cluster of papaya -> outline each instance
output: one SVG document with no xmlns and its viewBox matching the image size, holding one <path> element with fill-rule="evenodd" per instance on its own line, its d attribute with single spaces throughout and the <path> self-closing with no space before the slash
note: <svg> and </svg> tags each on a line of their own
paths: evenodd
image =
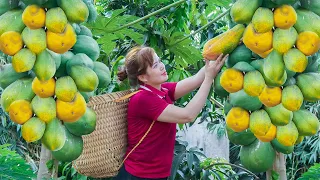
<svg viewBox="0 0 320 180">
<path fill-rule="evenodd" d="M 237 0 L 230 9 L 230 16 L 234 24 L 230 30 L 208 41 L 204 46 L 203 55 L 205 59 L 214 59 L 221 53 L 230 54 L 226 64 L 227 68 L 218 75 L 215 80 L 215 93 L 223 97 L 228 97 L 225 105 L 226 123 L 226 128 L 229 140 L 236 144 L 242 145 L 240 156 L 241 163 L 248 169 L 254 172 L 263 172 L 271 168 L 275 158 L 276 151 L 287 154 L 293 152 L 294 146 L 302 141 L 305 136 L 315 135 L 319 129 L 319 120 L 313 113 L 305 108 L 304 102 L 314 102 L 320 100 L 320 75 L 318 71 L 320 40 L 320 0 Z"/>
<path fill-rule="evenodd" d="M 96 113 L 86 105 L 88 101 L 98 87 L 106 87 L 110 82 L 110 71 L 106 65 L 97 61 L 100 51 L 98 44 L 93 37 L 92 32 L 82 23 L 94 21 L 98 14 L 91 0 L 11 0 L 9 1 L 0 1 L 0 50 L 6 55 L 11 57 L 11 63 L 0 66 L 0 86 L 3 90 L 1 97 L 1 106 L 9 115 L 11 120 L 16 123 L 22 125 L 22 137 L 28 142 L 41 141 L 52 153 L 55 158 L 62 161 L 71 161 L 80 156 L 83 146 L 82 135 L 87 135 L 94 131 L 96 124 Z"/>
</svg>

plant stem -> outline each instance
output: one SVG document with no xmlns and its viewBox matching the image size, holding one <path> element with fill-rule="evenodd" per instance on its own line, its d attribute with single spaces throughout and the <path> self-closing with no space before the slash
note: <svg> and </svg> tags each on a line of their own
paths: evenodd
<svg viewBox="0 0 320 180">
<path fill-rule="evenodd" d="M 173 46 L 179 43 L 192 36 L 196 34 L 209 26 L 223 17 L 230 11 L 230 8 L 215 18 L 204 26 L 195 31 L 187 36 L 181 39 L 176 41 L 174 44 L 173 44 L 169 46 Z"/>
<path fill-rule="evenodd" d="M 204 169 L 206 169 L 204 170 L 214 167 L 212 166 L 227 165 L 232 166 L 243 170 L 250 174 L 256 179 L 260 179 L 260 178 L 250 171 L 246 169 L 245 168 L 238 165 L 233 164 L 229 163 L 215 163 L 213 164 L 212 164 L 203 168 Z"/>
<path fill-rule="evenodd" d="M 110 32 L 108 30 L 108 33 L 112 33 L 113 32 L 118 31 L 124 28 L 131 26 L 144 20 L 150 18 L 150 17 L 158 14 L 177 5 L 179 5 L 187 1 L 185 0 L 182 0 L 178 1 L 162 8 L 156 11 L 145 16 L 134 21 L 124 25 L 116 29 L 110 31 Z"/>
</svg>

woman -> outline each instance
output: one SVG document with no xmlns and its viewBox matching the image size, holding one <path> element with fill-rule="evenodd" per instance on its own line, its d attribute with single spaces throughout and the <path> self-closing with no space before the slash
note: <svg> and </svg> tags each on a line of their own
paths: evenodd
<svg viewBox="0 0 320 180">
<path fill-rule="evenodd" d="M 227 56 L 220 55 L 217 60 L 212 62 L 206 61 L 206 65 L 197 74 L 193 76 L 178 82 L 167 82 L 168 76 L 165 67 L 153 49 L 149 47 L 135 47 L 127 54 L 126 58 L 124 71 L 119 72 L 118 76 L 121 81 L 128 78 L 131 86 L 135 87 L 139 87 L 139 92 L 131 97 L 128 107 L 128 112 L 127 116 L 128 122 L 128 137 L 127 158 L 116 179 L 127 180 L 167 179 L 170 174 L 174 152 L 174 148 L 176 133 L 176 123 L 184 123 L 191 122 L 197 117 L 204 105 L 215 77 L 222 67 Z M 197 93 L 185 107 L 180 107 L 173 105 L 174 101 L 194 90 L 200 87 Z M 142 139 L 148 130 L 148 134 Z M 132 148 L 139 144 L 135 149 Z"/>
</svg>

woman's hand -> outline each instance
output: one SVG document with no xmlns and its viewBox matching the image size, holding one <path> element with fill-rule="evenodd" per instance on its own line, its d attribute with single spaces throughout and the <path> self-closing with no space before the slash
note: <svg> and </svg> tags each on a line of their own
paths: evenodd
<svg viewBox="0 0 320 180">
<path fill-rule="evenodd" d="M 224 64 L 224 63 L 228 56 L 228 54 L 224 56 L 222 55 L 224 54 L 220 54 L 216 60 L 214 61 L 204 60 L 206 61 L 205 68 L 205 78 L 211 80 L 213 80 L 220 71 L 222 67 Z"/>
</svg>

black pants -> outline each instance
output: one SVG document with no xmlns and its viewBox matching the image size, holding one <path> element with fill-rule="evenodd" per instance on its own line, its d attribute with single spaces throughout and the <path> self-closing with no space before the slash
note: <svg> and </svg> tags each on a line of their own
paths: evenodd
<svg viewBox="0 0 320 180">
<path fill-rule="evenodd" d="M 166 180 L 169 178 L 158 178 L 154 179 L 146 178 L 140 178 L 132 175 L 128 172 L 125 169 L 124 165 L 123 165 L 120 170 L 116 178 L 114 179 L 119 180 Z"/>
</svg>

